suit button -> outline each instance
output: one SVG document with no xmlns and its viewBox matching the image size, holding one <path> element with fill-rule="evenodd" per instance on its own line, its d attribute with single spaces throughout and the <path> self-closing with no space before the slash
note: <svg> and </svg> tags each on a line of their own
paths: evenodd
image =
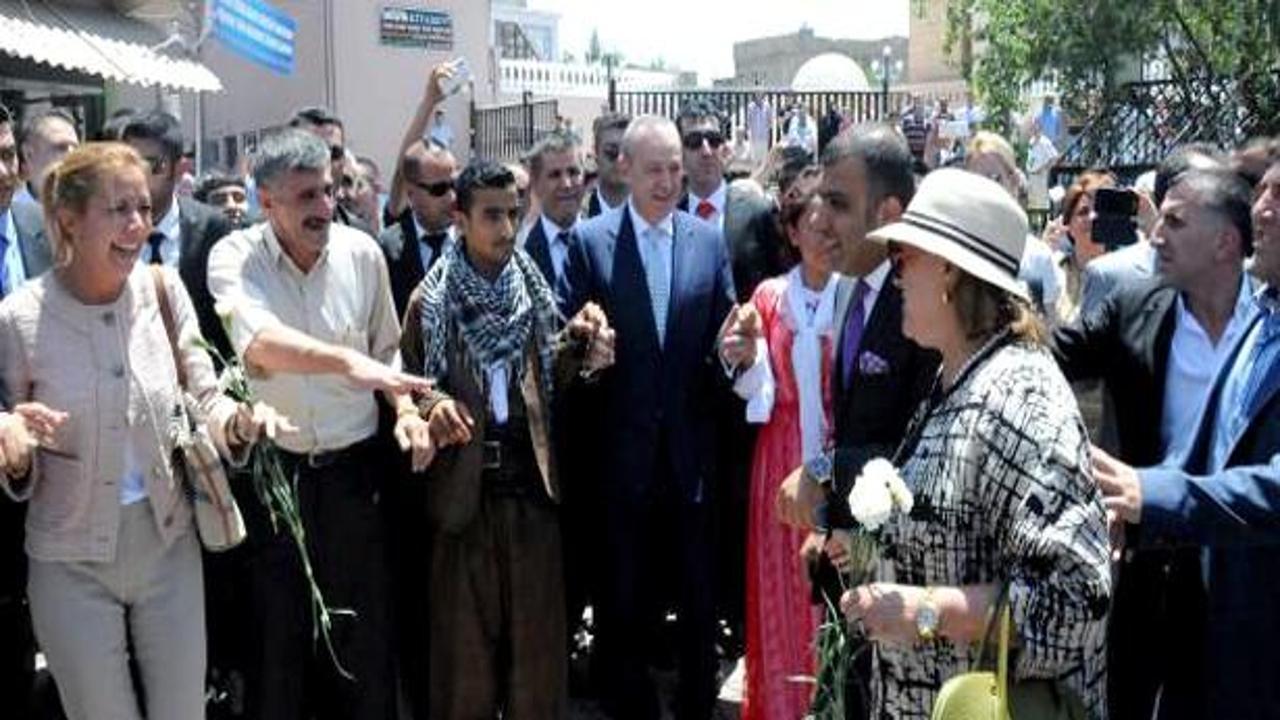
<svg viewBox="0 0 1280 720">
<path fill-rule="evenodd" d="M 173 525 L 173 515 L 168 515 L 165 519 L 163 523 L 164 527 L 168 528 Z"/>
<path fill-rule="evenodd" d="M 123 366 L 118 365 L 112 368 L 111 373 L 114 377 L 118 379 L 123 378 L 125 372 Z"/>
<path fill-rule="evenodd" d="M 111 311 L 103 312 L 102 319 L 104 325 L 110 326 L 114 325 L 115 319 L 115 313 Z"/>
</svg>

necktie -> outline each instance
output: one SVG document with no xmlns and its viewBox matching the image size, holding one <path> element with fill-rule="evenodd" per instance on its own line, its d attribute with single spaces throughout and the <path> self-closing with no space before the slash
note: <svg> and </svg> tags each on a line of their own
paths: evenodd
<svg viewBox="0 0 1280 720">
<path fill-rule="evenodd" d="M 552 265 L 554 276 L 553 290 L 558 298 L 563 299 L 567 297 L 567 281 L 565 269 L 570 237 L 570 233 L 562 230 L 556 237 L 555 242 L 559 253 L 551 253 Z M 555 261 L 557 257 L 561 258 L 559 262 Z"/>
<path fill-rule="evenodd" d="M 153 231 L 148 238 L 148 243 L 151 251 L 149 263 L 153 265 L 158 265 L 163 264 L 163 259 L 161 249 L 163 242 L 167 239 L 165 234 L 159 231 Z"/>
<path fill-rule="evenodd" d="M 842 340 L 843 373 L 844 387 L 849 387 L 854 369 L 857 365 L 856 358 L 865 326 L 864 311 L 865 300 L 869 287 L 863 280 L 859 279 L 856 283 L 849 312 L 847 317 Z"/>
<path fill-rule="evenodd" d="M 9 286 L 8 277 L 7 258 L 9 243 L 9 238 L 0 230 L 0 297 L 4 297 L 11 289 Z"/>
<path fill-rule="evenodd" d="M 704 199 L 699 202 L 696 208 L 696 213 L 698 217 L 705 220 L 709 220 L 716 212 L 715 206 L 709 201 Z"/>
<path fill-rule="evenodd" d="M 443 245 L 448 235 L 447 231 L 437 233 L 424 233 L 421 240 L 431 249 L 431 256 L 426 264 L 428 268 L 441 256 Z"/>
<path fill-rule="evenodd" d="M 646 276 L 655 323 L 660 346 L 665 344 L 665 328 L 668 310 L 669 296 L 669 268 L 664 260 L 662 249 L 663 232 L 656 228 L 651 227 L 645 230 L 645 241 L 648 247 L 648 261 L 645 267 Z"/>
</svg>

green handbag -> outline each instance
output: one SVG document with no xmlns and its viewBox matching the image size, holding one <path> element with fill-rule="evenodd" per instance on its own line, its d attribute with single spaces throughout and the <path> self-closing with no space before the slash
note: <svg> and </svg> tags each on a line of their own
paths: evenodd
<svg viewBox="0 0 1280 720">
<path fill-rule="evenodd" d="M 1029 679 L 1010 684 L 1008 674 L 1008 649 L 1012 623 L 1010 606 L 1003 601 L 996 604 L 1000 607 L 998 649 L 995 671 L 973 671 L 950 678 L 939 691 L 931 713 L 931 720 L 1088 720 L 1082 700 L 1055 681 L 1044 679 Z M 979 654 L 979 666 L 983 662 L 994 618 L 988 616 L 987 627 Z"/>
</svg>

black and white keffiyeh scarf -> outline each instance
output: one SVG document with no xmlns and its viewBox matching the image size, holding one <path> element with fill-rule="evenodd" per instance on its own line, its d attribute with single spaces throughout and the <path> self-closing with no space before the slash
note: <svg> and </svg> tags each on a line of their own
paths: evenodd
<svg viewBox="0 0 1280 720">
<path fill-rule="evenodd" d="M 496 364 L 506 364 L 509 378 L 517 384 L 524 380 L 526 343 L 533 337 L 540 364 L 540 384 L 548 403 L 552 395 L 556 334 L 563 322 L 552 291 L 534 262 L 521 248 L 517 248 L 497 278 L 491 282 L 480 275 L 467 259 L 461 243 L 454 243 L 422 280 L 421 314 L 424 348 L 424 376 L 439 382 L 446 378 L 449 368 L 449 336 L 456 330 L 474 381 L 487 397 L 490 390 L 487 369 Z"/>
</svg>

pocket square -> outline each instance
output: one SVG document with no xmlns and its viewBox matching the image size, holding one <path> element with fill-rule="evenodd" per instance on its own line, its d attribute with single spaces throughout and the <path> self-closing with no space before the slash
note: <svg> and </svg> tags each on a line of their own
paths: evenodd
<svg viewBox="0 0 1280 720">
<path fill-rule="evenodd" d="M 865 351 L 859 355 L 859 372 L 863 375 L 880 375 L 887 374 L 890 369 L 890 365 L 885 359 L 871 351 Z"/>
</svg>

